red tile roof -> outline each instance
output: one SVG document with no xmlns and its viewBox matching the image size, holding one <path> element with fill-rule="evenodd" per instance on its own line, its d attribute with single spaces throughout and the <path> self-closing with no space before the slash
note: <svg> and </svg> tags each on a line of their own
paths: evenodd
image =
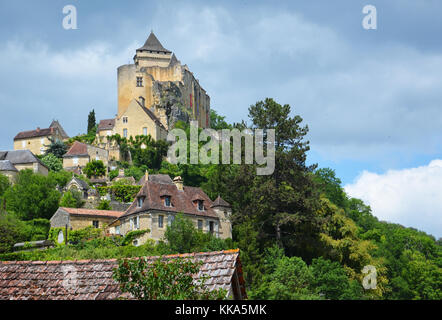
<svg viewBox="0 0 442 320">
<path fill-rule="evenodd" d="M 14 138 L 14 142 L 16 140 L 27 139 L 31 138 L 42 137 L 51 136 L 54 132 L 54 128 L 46 128 L 42 129 L 38 128 L 35 130 L 19 132 Z"/>
<path fill-rule="evenodd" d="M 136 199 L 122 217 L 130 215 L 135 213 L 144 212 L 152 209 L 172 212 L 189 214 L 217 218 L 218 216 L 212 208 L 212 201 L 201 188 L 185 186 L 182 191 L 177 188 L 175 184 L 171 183 L 171 184 L 160 183 L 153 181 L 149 181 L 144 184 L 137 196 L 145 198 L 141 208 L 137 208 L 137 201 Z M 172 207 L 166 207 L 163 198 L 166 195 L 171 196 L 171 201 Z M 203 200 L 204 211 L 198 211 L 196 200 Z"/>
<path fill-rule="evenodd" d="M 92 209 L 72 208 L 61 207 L 60 206 L 59 211 L 60 209 L 72 215 L 81 216 L 94 216 L 118 218 L 124 214 L 124 212 L 116 211 L 100 210 Z"/>
<path fill-rule="evenodd" d="M 113 271 L 118 265 L 117 259 L 105 260 L 57 261 L 22 261 L 0 262 L 0 300 L 113 300 L 120 297 L 131 298 L 128 294 L 122 295 L 119 285 L 112 277 Z M 208 277 L 205 285 L 209 290 L 224 289 L 233 294 L 235 298 L 240 299 L 247 298 L 239 254 L 239 250 L 229 250 L 225 251 L 174 255 L 162 257 L 166 260 L 177 258 L 189 258 L 195 261 L 202 261 L 202 265 L 198 274 L 193 275 L 195 280 Z M 146 257 L 150 263 L 159 257 Z"/>
<path fill-rule="evenodd" d="M 63 157 L 82 156 L 86 156 L 88 155 L 87 144 L 82 143 L 78 141 L 75 141 L 74 143 L 68 151 Z"/>
</svg>

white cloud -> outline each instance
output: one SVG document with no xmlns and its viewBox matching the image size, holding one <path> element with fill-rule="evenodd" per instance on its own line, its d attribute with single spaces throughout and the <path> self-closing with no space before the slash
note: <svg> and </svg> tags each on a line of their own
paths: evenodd
<svg viewBox="0 0 442 320">
<path fill-rule="evenodd" d="M 349 184 L 344 187 L 346 192 L 353 197 L 362 199 L 371 206 L 374 215 L 383 220 L 401 224 L 408 227 L 413 227 L 430 233 L 438 237 L 442 237 L 442 160 L 438 159 L 430 162 L 428 165 L 415 168 L 411 168 L 400 170 L 390 170 L 383 174 L 378 174 L 365 171 L 357 178 L 353 184 Z"/>
</svg>

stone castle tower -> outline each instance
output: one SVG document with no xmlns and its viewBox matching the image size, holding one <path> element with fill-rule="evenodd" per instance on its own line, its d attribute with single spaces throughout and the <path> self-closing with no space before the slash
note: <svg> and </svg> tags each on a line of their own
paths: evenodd
<svg viewBox="0 0 442 320">
<path fill-rule="evenodd" d="M 152 31 L 144 45 L 135 51 L 134 64 L 123 65 L 118 68 L 118 118 L 122 116 L 134 99 L 150 111 L 159 119 L 167 131 L 172 127 L 176 121 L 181 120 L 186 121 L 197 120 L 200 128 L 210 127 L 210 98 L 186 65 L 182 65 L 172 52 L 164 48 Z"/>
</svg>

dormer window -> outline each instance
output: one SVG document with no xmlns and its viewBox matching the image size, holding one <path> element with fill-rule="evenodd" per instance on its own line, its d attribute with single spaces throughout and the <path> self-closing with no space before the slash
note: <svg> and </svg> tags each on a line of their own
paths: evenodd
<svg viewBox="0 0 442 320">
<path fill-rule="evenodd" d="M 204 207 L 203 200 L 198 200 L 197 202 L 198 210 L 200 211 L 204 211 Z"/>
<path fill-rule="evenodd" d="M 137 199 L 137 206 L 138 208 L 142 208 L 144 201 L 144 197 L 140 197 L 138 198 Z"/>
<path fill-rule="evenodd" d="M 169 196 L 165 196 L 164 201 L 164 205 L 167 207 L 171 207 L 171 197 Z"/>
</svg>

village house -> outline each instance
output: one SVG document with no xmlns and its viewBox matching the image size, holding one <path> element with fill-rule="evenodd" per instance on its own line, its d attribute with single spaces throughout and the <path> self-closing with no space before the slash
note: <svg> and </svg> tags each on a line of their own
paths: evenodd
<svg viewBox="0 0 442 320">
<path fill-rule="evenodd" d="M 19 171 L 27 169 L 31 170 L 35 173 L 39 173 L 44 175 L 48 175 L 49 170 L 46 165 L 43 164 L 31 151 L 27 150 L 16 150 L 12 151 L 0 151 L 0 161 L 10 161 L 5 166 L 12 170 L 11 163 L 15 169 Z M 15 175 L 11 170 L 5 170 L 8 176 Z"/>
<path fill-rule="evenodd" d="M 14 183 L 18 171 L 12 163 L 8 160 L 0 160 L 0 174 L 2 174 L 8 177 L 9 181 L 12 183 Z"/>
<path fill-rule="evenodd" d="M 130 294 L 121 292 L 119 283 L 113 279 L 113 272 L 118 266 L 118 261 L 114 259 L 104 260 L 50 261 L 16 261 L 0 262 L 0 300 L 100 300 L 135 299 Z M 165 256 L 161 258 L 165 261 L 179 258 L 188 259 L 196 263 L 201 263 L 200 272 L 193 275 L 194 282 L 206 278 L 205 285 L 208 290 L 217 290 L 222 289 L 226 291 L 226 298 L 238 300 L 247 299 L 245 284 L 239 250 L 227 250 L 225 251 L 196 253 Z M 151 263 L 160 257 L 146 257 L 148 262 Z"/>
<path fill-rule="evenodd" d="M 108 151 L 97 147 L 76 141 L 74 143 L 68 151 L 63 157 L 63 166 L 64 170 L 68 171 L 72 171 L 80 175 L 85 166 L 90 162 L 94 160 L 101 160 L 106 168 L 108 165 Z"/>
<path fill-rule="evenodd" d="M 111 224 L 109 232 L 124 235 L 131 231 L 138 230 L 150 230 L 135 241 L 134 245 L 139 245 L 145 243 L 147 239 L 152 239 L 156 241 L 163 240 L 167 226 L 170 226 L 177 214 L 182 213 L 185 217 L 190 219 L 196 228 L 204 232 L 210 232 L 216 237 L 223 239 L 232 238 L 232 231 L 230 219 L 231 213 L 231 206 L 219 196 L 214 202 L 200 188 L 185 186 L 180 176 L 175 178 L 173 181 L 167 175 L 153 175 L 153 179 L 146 173 L 144 184 L 129 209 Z"/>
<path fill-rule="evenodd" d="M 54 120 L 48 128 L 44 128 L 42 129 L 38 127 L 37 129 L 29 131 L 19 132 L 14 138 L 14 150 L 28 150 L 35 154 L 39 155 L 44 154 L 47 148 L 51 143 L 51 141 L 66 141 L 69 137 L 63 128 L 57 120 Z"/>
<path fill-rule="evenodd" d="M 52 228 L 63 228 L 67 226 L 71 230 L 76 230 L 81 229 L 92 226 L 96 228 L 101 228 L 108 225 L 125 213 L 118 211 L 99 210 L 93 209 L 71 208 L 60 207 L 52 217 L 51 216 L 50 223 Z"/>
</svg>

